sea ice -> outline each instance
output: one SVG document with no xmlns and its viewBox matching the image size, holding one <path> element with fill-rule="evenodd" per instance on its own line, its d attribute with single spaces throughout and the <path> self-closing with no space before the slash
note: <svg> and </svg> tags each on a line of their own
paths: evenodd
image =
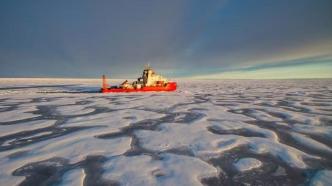
<svg viewBox="0 0 332 186">
<path fill-rule="evenodd" d="M 234 165 L 234 166 L 237 170 L 241 172 L 248 171 L 253 169 L 258 168 L 262 165 L 262 162 L 254 158 L 241 158 L 243 159 L 239 159 Z"/>
<path fill-rule="evenodd" d="M 139 130 L 135 134 L 141 142 L 143 147 L 155 151 L 163 151 L 180 148 L 187 148 L 197 156 L 204 158 L 211 156 L 215 156 L 225 151 L 227 151 L 243 145 L 248 145 L 251 152 L 258 154 L 264 154 L 268 153 L 277 158 L 279 158 L 291 166 L 297 167 L 302 169 L 307 167 L 303 161 L 303 157 L 314 157 L 292 147 L 271 140 L 267 138 L 253 137 L 246 137 L 235 135 L 217 135 L 210 132 L 200 124 L 184 125 L 186 124 L 161 124 L 158 131 Z"/>
<path fill-rule="evenodd" d="M 2 169 L 0 172 L 0 183 L 2 183 L 2 179 L 6 180 L 10 177 L 12 172 L 16 169 L 26 164 L 33 162 L 37 162 L 49 159 L 55 157 L 61 157 L 69 160 L 70 163 L 76 163 L 84 159 L 90 155 L 101 155 L 106 157 L 110 157 L 122 154 L 130 149 L 131 138 L 127 137 L 121 137 L 113 139 L 100 139 L 93 137 L 93 130 L 78 132 L 69 136 L 64 136 L 40 142 L 21 148 L 3 152 L 0 152 L 0 162 Z M 27 152 L 22 156 L 13 159 L 8 157 L 10 154 L 17 153 L 18 152 Z"/>
<path fill-rule="evenodd" d="M 104 167 L 105 171 L 103 177 L 107 179 L 117 180 L 123 185 L 166 185 L 201 185 L 200 180 L 201 178 L 208 177 L 217 176 L 217 169 L 210 165 L 204 162 L 197 158 L 179 155 L 170 154 L 166 153 L 167 154 L 161 154 L 161 159 L 152 159 L 150 156 L 144 155 L 126 157 L 124 156 L 120 156 L 112 158 L 106 163 Z"/>
<path fill-rule="evenodd" d="M 8 111 L 0 112 L 0 123 L 15 121 L 26 119 L 34 118 L 40 115 L 29 113 L 38 110 L 34 107 L 19 107 L 19 108 L 14 110 Z"/>
<path fill-rule="evenodd" d="M 33 121 L 25 122 L 9 125 L 0 125 L 0 131 L 1 131 L 0 135 L 2 136 L 13 135 L 13 134 L 27 131 L 36 130 L 36 129 L 48 127 L 54 125 L 54 123 L 57 121 L 55 120 L 37 120 Z"/>
<path fill-rule="evenodd" d="M 0 185 L 19 185 L 25 179 L 29 180 L 29 174 L 12 174 L 31 165 L 30 171 L 31 175 L 39 175 L 38 167 L 31 166 L 44 161 L 45 170 L 55 165 L 46 163 L 57 157 L 69 162 L 61 165 L 61 171 L 65 171 L 63 177 L 58 179 L 61 183 L 56 182 L 51 178 L 43 177 L 43 183 L 66 185 L 99 184 L 91 178 L 99 174 L 106 180 L 124 185 L 185 185 L 220 184 L 239 185 L 254 180 L 262 184 L 278 183 L 282 185 L 306 184 L 311 178 L 311 185 L 330 185 L 331 164 L 332 117 L 331 113 L 332 91 L 331 80 L 247 80 L 178 80 L 179 89 L 174 92 L 103 94 L 98 93 L 100 80 L 30 79 L 0 79 Z M 233 169 L 248 171 L 248 174 L 234 174 Z M 312 177 L 306 172 L 319 171 Z M 91 175 L 91 164 L 97 173 Z M 255 168 L 260 171 L 249 172 Z"/>
<path fill-rule="evenodd" d="M 330 170 L 320 170 L 322 171 L 318 171 L 312 179 L 310 183 L 310 186 L 331 186 L 332 184 L 332 171 Z"/>
<path fill-rule="evenodd" d="M 295 130 L 295 131 L 307 134 L 313 134 L 319 136 L 325 137 L 331 140 L 332 140 L 332 126 L 317 126 L 309 125 L 299 124 L 295 124 L 293 130 Z"/>
<path fill-rule="evenodd" d="M 213 120 L 212 125 L 213 128 L 219 130 L 217 129 L 228 131 L 237 130 L 241 129 L 246 131 L 251 132 L 258 134 L 260 134 L 265 137 L 271 139 L 271 140 L 276 142 L 279 140 L 277 134 L 273 131 L 267 129 L 261 128 L 255 125 L 251 125 L 240 121 L 234 122 L 236 121 L 214 121 Z"/>
<path fill-rule="evenodd" d="M 65 173 L 65 174 L 62 179 L 62 182 L 58 185 L 63 186 L 83 186 L 83 182 L 85 177 L 85 174 L 83 169 L 74 169 Z"/>
<path fill-rule="evenodd" d="M 66 106 L 61 106 L 57 107 L 57 112 L 58 112 L 62 115 L 78 115 L 87 114 L 92 112 L 96 109 L 89 108 L 85 108 L 87 107 L 83 105 L 64 105 Z"/>
<path fill-rule="evenodd" d="M 310 138 L 305 135 L 299 133 L 293 132 L 292 131 L 291 135 L 296 141 L 302 145 L 306 146 L 306 147 L 314 149 L 322 152 L 326 152 L 332 155 L 332 149 L 326 145 L 319 142 Z"/>
</svg>

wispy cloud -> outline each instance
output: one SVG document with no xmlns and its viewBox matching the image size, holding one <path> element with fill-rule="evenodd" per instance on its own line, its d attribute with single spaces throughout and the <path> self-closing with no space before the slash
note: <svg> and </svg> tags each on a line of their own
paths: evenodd
<svg viewBox="0 0 332 186">
<path fill-rule="evenodd" d="M 244 68 L 240 68 L 226 71 L 217 73 L 209 74 L 195 76 L 189 77 L 195 79 L 283 79 L 306 78 L 332 78 L 332 56 L 315 56 L 317 57 L 304 58 L 288 61 L 283 61 L 278 63 L 257 65 L 255 66 Z"/>
<path fill-rule="evenodd" d="M 312 65 L 309 61 L 319 61 L 318 56 L 332 55 L 332 36 L 331 11 L 332 1 L 326 0 L 288 0 L 268 1 L 264 0 L 252 1 L 239 1 L 219 0 L 203 1 L 199 0 L 111 1 L 67 0 L 48 1 L 32 0 L 28 2 L 14 1 L 0 1 L 0 77 L 97 77 L 101 74 L 107 74 L 115 78 L 136 77 L 145 63 L 149 63 L 159 71 L 168 76 L 186 77 L 191 76 L 203 76 L 237 71 L 242 73 L 252 71 L 282 68 L 288 68 Z M 320 62 L 314 65 L 326 65 L 326 63 Z"/>
</svg>

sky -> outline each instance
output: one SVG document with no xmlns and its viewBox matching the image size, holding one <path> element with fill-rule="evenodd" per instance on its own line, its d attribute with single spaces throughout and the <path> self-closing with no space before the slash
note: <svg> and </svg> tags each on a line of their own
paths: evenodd
<svg viewBox="0 0 332 186">
<path fill-rule="evenodd" d="M 297 78 L 332 78 L 332 0 L 120 0 L 58 0 L 54 1 L 36 0 L 1 0 L 0 5 L 0 77 L 56 77 L 97 78 L 104 73 L 112 78 L 134 78 L 140 75 L 145 64 L 149 64 L 158 72 L 170 78 L 227 79 L 264 79 Z"/>
</svg>

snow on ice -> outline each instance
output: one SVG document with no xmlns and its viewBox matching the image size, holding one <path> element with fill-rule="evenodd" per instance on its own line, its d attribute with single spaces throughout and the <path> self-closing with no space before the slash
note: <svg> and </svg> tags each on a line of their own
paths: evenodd
<svg viewBox="0 0 332 186">
<path fill-rule="evenodd" d="M 330 181 L 332 166 L 332 80 L 249 80 L 221 80 L 215 81 L 185 80 L 179 81 L 179 89 L 174 92 L 168 92 L 101 94 L 97 92 L 100 82 L 95 80 L 20 79 L 14 80 L 0 79 L 0 184 L 5 185 L 118 185 L 244 185 L 268 185 L 272 183 L 276 185 L 331 185 Z"/>
</svg>

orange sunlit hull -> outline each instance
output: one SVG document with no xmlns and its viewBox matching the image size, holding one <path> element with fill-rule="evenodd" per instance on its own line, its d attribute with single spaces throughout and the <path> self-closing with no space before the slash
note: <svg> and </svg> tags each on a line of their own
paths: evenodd
<svg viewBox="0 0 332 186">
<path fill-rule="evenodd" d="M 130 92 L 150 92 L 167 91 L 175 91 L 177 87 L 177 86 L 176 82 L 170 82 L 165 86 L 164 87 L 158 86 L 149 86 L 138 89 L 133 89 L 115 88 L 102 88 L 101 91 L 103 93 L 113 93 Z"/>
</svg>

